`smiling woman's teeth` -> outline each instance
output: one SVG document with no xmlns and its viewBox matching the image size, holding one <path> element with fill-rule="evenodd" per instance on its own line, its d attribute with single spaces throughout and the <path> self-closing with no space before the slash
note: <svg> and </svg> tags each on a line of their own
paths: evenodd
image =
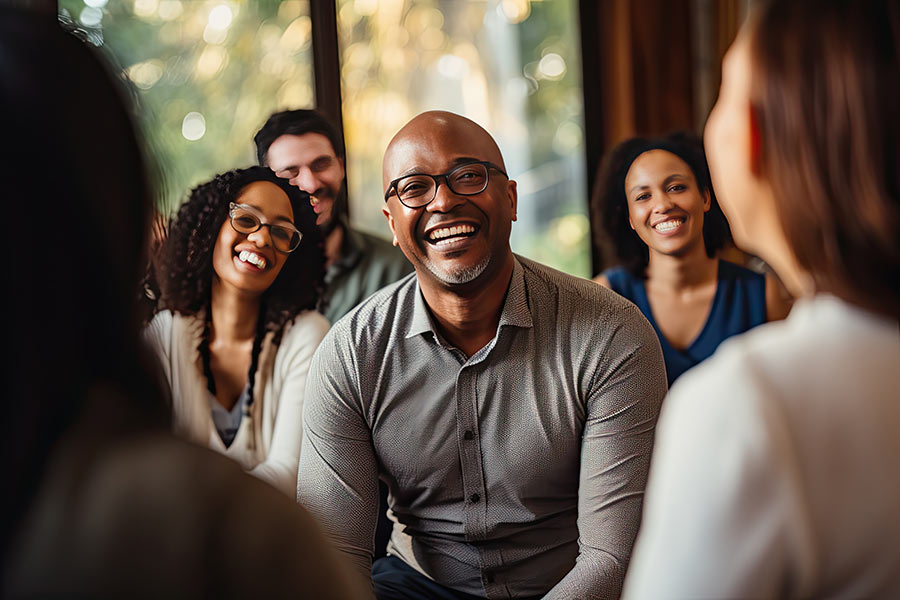
<svg viewBox="0 0 900 600">
<path fill-rule="evenodd" d="M 262 257 L 255 253 L 246 250 L 239 252 L 239 259 L 243 262 L 247 262 L 261 269 L 264 269 L 266 265 L 266 260 Z"/>
<path fill-rule="evenodd" d="M 680 226 L 683 222 L 683 220 L 670 220 L 658 224 L 653 227 L 658 231 L 663 232 L 670 231 Z"/>
</svg>

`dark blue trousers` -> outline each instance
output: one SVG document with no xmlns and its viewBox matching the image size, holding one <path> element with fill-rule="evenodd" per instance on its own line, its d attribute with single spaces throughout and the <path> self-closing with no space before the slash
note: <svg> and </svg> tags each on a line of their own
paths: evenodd
<svg viewBox="0 0 900 600">
<path fill-rule="evenodd" d="M 433 581 L 420 573 L 395 556 L 388 556 L 375 560 L 372 567 L 372 579 L 377 600 L 483 600 L 483 597 L 454 591 Z"/>
</svg>

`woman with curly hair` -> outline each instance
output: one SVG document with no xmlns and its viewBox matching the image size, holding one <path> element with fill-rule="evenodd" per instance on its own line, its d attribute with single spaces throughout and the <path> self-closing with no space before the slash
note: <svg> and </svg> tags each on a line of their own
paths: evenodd
<svg viewBox="0 0 900 600">
<path fill-rule="evenodd" d="M 701 141 L 691 134 L 677 133 L 658 139 L 632 138 L 622 143 L 612 151 L 601 170 L 593 206 L 599 245 L 609 241 L 622 266 L 604 271 L 595 281 L 614 290 L 636 304 L 654 327 L 663 350 L 669 386 L 684 372 L 711 355 L 723 340 L 770 320 L 782 319 L 789 307 L 782 299 L 779 282 L 745 268 L 718 258 L 717 253 L 730 239 L 728 224 L 715 198 Z"/>
<path fill-rule="evenodd" d="M 300 447 L 302 402 L 311 357 L 330 325 L 315 309 L 319 301 L 324 273 L 323 242 L 307 195 L 261 166 L 227 172 L 194 189 L 174 220 L 157 260 L 164 309 L 149 324 L 144 335 L 159 356 L 171 390 L 176 432 L 234 458 L 246 469 L 289 494 L 295 493 Z"/>
</svg>

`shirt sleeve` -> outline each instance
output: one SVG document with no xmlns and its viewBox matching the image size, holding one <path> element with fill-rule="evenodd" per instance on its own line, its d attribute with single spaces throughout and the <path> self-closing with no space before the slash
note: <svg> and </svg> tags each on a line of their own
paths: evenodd
<svg viewBox="0 0 900 600">
<path fill-rule="evenodd" d="M 377 464 L 370 430 L 358 391 L 357 361 L 347 342 L 342 347 L 340 323 L 326 337 L 313 359 L 307 386 L 307 403 L 304 413 L 304 430 L 298 482 L 298 501 L 306 507 L 320 524 L 326 536 L 350 564 L 360 581 L 371 591 L 371 568 L 379 502 Z"/>
<path fill-rule="evenodd" d="M 279 371 L 276 375 L 282 378 L 281 386 L 271 443 L 266 459 L 249 472 L 273 485 L 290 496 L 294 495 L 296 488 L 302 433 L 302 414 L 308 373 L 314 353 L 329 329 L 328 321 L 318 313 L 308 312 L 300 316 L 283 339 L 278 351 L 286 353 L 279 365 Z"/>
<path fill-rule="evenodd" d="M 798 557 L 813 556 L 801 492 L 796 484 L 800 480 L 786 420 L 774 403 L 767 400 L 766 388 L 752 372 L 752 362 L 745 357 L 723 357 L 719 354 L 679 379 L 667 400 L 660 422 L 643 523 L 623 595 L 629 598 L 737 597 L 776 597 L 798 595 L 787 587 L 790 580 L 785 571 L 789 553 Z M 796 573 L 809 571 L 803 566 Z"/>
<path fill-rule="evenodd" d="M 161 311 L 155 315 L 142 331 L 141 336 L 143 342 L 153 355 L 165 378 L 165 383 L 171 390 L 171 352 L 173 315 L 168 311 Z"/>
<path fill-rule="evenodd" d="M 582 444 L 578 507 L 579 552 L 575 566 L 545 597 L 549 600 L 618 598 L 634 541 L 638 530 L 656 422 L 667 387 L 663 359 L 658 340 L 646 319 L 632 318 L 633 327 L 621 327 L 605 350 L 608 356 L 622 356 L 606 368 L 599 370 L 587 395 L 587 415 Z"/>
</svg>

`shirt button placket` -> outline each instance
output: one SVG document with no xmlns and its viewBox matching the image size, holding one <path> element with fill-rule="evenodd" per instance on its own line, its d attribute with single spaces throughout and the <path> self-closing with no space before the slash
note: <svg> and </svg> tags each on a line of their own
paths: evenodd
<svg viewBox="0 0 900 600">
<path fill-rule="evenodd" d="M 485 532 L 485 508 L 483 504 L 483 476 L 479 445 L 475 433 L 477 429 L 477 406 L 475 369 L 465 368 L 460 371 L 457 381 L 457 428 L 461 431 L 460 452 L 462 466 L 465 527 L 467 537 L 474 540 L 483 539 Z"/>
</svg>

